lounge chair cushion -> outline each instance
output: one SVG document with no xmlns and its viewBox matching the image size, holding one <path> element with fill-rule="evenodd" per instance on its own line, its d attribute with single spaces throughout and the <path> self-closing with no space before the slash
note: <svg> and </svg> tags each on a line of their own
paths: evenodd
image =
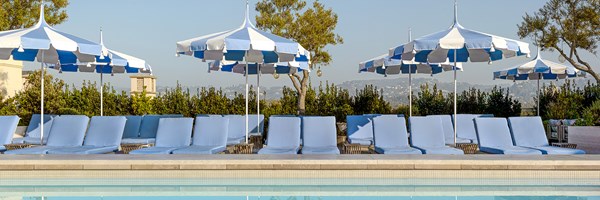
<svg viewBox="0 0 600 200">
<path fill-rule="evenodd" d="M 461 155 L 465 153 L 462 150 L 446 146 L 441 146 L 443 147 L 415 147 L 421 150 L 423 154 L 436 154 L 455 155 Z"/>
<path fill-rule="evenodd" d="M 426 117 L 435 117 L 439 118 L 442 123 L 442 129 L 444 133 L 445 144 L 454 144 L 454 129 L 452 121 L 452 116 L 450 115 L 429 115 Z M 462 140 L 463 143 L 466 142 L 467 140 Z M 457 139 L 457 143 L 459 143 L 458 141 L 458 137 Z M 469 142 L 467 143 L 470 143 L 470 139 Z"/>
<path fill-rule="evenodd" d="M 544 154 L 553 154 L 562 155 L 581 154 L 585 154 L 586 152 L 582 150 L 576 149 L 563 148 L 559 147 L 549 146 L 539 146 L 535 147 L 529 147 L 540 151 Z"/>
<path fill-rule="evenodd" d="M 4 148 L 3 147 L 2 145 L 11 143 L 12 139 L 13 136 L 16 131 L 20 118 L 19 117 L 15 115 L 16 116 L 0 116 L 0 148 Z"/>
<path fill-rule="evenodd" d="M 31 132 L 39 127 L 41 122 L 41 115 L 39 114 L 32 114 L 32 115 L 26 130 L 26 135 L 24 136 L 28 136 L 27 132 L 28 133 Z M 46 129 L 47 124 L 45 124 L 57 115 L 54 115 L 44 114 L 44 129 Z M 38 137 L 39 139 L 39 135 L 37 135 Z"/>
<path fill-rule="evenodd" d="M 189 146 L 191 142 L 191 138 L 194 118 L 163 118 L 159 120 L 159 124 L 156 137 L 155 147 L 182 147 Z"/>
<path fill-rule="evenodd" d="M 141 122 L 140 128 L 140 132 L 139 137 L 142 138 L 156 138 L 159 125 L 159 123 L 160 119 L 165 118 L 176 118 L 183 117 L 182 115 L 178 115 L 174 114 L 176 115 L 144 115 Z"/>
<path fill-rule="evenodd" d="M 337 148 L 336 120 L 334 116 L 307 116 L 302 118 L 303 142 L 303 147 L 302 154 L 309 154 L 314 153 L 321 154 L 330 153 L 335 154 L 339 154 L 339 150 Z M 333 149 L 330 147 L 335 147 Z M 304 149 L 308 149 L 305 151 Z"/>
<path fill-rule="evenodd" d="M 274 147 L 270 147 L 266 146 L 268 147 L 263 148 L 258 151 L 258 154 L 297 154 L 299 149 L 300 148 L 290 148 Z"/>
<path fill-rule="evenodd" d="M 88 146 L 102 147 L 109 146 L 117 146 L 121 143 L 122 135 L 123 135 L 127 119 L 126 117 L 122 116 L 95 116 L 91 118 L 90 122 L 85 138 L 83 145 Z"/>
<path fill-rule="evenodd" d="M 382 115 L 373 118 L 374 134 L 374 140 L 375 144 L 376 152 L 380 153 L 389 154 L 401 154 L 405 153 L 409 154 L 422 153 L 418 150 L 410 147 L 408 143 L 408 136 L 407 132 L 405 119 L 396 115 Z"/>
<path fill-rule="evenodd" d="M 288 149 L 298 149 L 300 145 L 301 123 L 301 119 L 298 117 L 271 117 L 269 127 L 269 134 L 267 140 L 268 147 L 272 147 Z"/>
<path fill-rule="evenodd" d="M 121 140 L 121 144 L 154 144 L 156 139 L 154 138 L 124 138 Z"/>
<path fill-rule="evenodd" d="M 545 131 L 542 121 L 540 117 L 509 117 L 508 120 L 512 133 L 513 141 L 516 146 L 532 147 L 543 146 L 549 146 L 549 145 Z"/>
<path fill-rule="evenodd" d="M 126 121 L 126 122 L 123 134 L 123 138 L 135 138 L 139 137 L 140 128 L 143 117 L 144 116 L 125 116 L 127 120 Z"/>
<path fill-rule="evenodd" d="M 88 126 L 89 120 L 88 116 L 80 115 L 64 115 L 59 117 L 54 118 L 52 128 L 50 131 L 48 138 L 47 146 L 67 147 L 74 146 L 82 146 L 85 135 L 86 130 Z"/>
<path fill-rule="evenodd" d="M 5 151 L 4 154 L 20 155 L 25 154 L 48 154 L 46 153 L 50 150 L 56 149 L 61 147 L 51 146 L 35 146 L 35 147 L 20 149 Z"/>
<path fill-rule="evenodd" d="M 376 147 L 375 150 L 377 153 L 382 154 L 423 154 L 421 153 L 423 152 L 418 149 L 410 147 L 392 147 L 384 148 Z"/>
<path fill-rule="evenodd" d="M 129 154 L 170 154 L 175 150 L 179 148 L 180 147 L 156 147 L 157 146 L 153 147 L 145 148 L 134 150 L 129 152 Z"/>
<path fill-rule="evenodd" d="M 194 146 L 220 146 L 225 147 L 227 143 L 229 120 L 229 118 L 225 117 L 196 117 L 196 123 L 194 127 L 194 134 L 192 144 Z"/>
<path fill-rule="evenodd" d="M 239 137 L 241 138 L 228 138 L 227 141 L 227 145 L 234 145 L 239 144 L 245 142 L 245 138 L 243 137 Z"/>
<path fill-rule="evenodd" d="M 372 120 L 368 116 L 358 115 L 348 115 L 346 119 L 347 121 L 347 132 L 348 142 L 352 144 L 369 145 L 373 145 L 373 127 Z"/>
<path fill-rule="evenodd" d="M 104 146 L 100 147 L 94 146 L 82 146 L 78 147 L 58 148 L 48 151 L 48 154 L 104 154 L 118 151 L 118 146 Z"/>
<path fill-rule="evenodd" d="M 457 136 L 458 137 L 475 141 L 477 140 L 476 128 L 475 127 L 474 119 L 478 117 L 480 115 L 468 114 L 457 114 L 456 117 L 457 127 L 456 125 L 457 134 L 456 132 Z"/>
<path fill-rule="evenodd" d="M 229 119 L 228 126 L 228 133 L 227 131 L 228 144 L 239 144 L 246 135 L 245 130 L 245 116 L 241 115 L 226 115 L 225 117 Z"/>
<path fill-rule="evenodd" d="M 264 115 L 260 114 L 258 119 L 256 115 L 250 115 L 249 114 L 248 119 L 249 135 L 262 135 L 262 134 L 264 130 Z M 258 121 L 259 119 L 260 123 Z M 245 116 L 244 119 L 245 121 Z"/>
<path fill-rule="evenodd" d="M 535 154 L 542 154 L 542 152 L 534 149 L 521 147 L 515 146 L 506 146 L 502 147 L 480 147 L 480 151 L 488 153 L 497 154 L 519 155 L 530 154 L 528 155 Z"/>
<path fill-rule="evenodd" d="M 445 147 L 445 142 L 441 119 L 437 117 L 416 117 L 414 116 L 409 118 L 411 126 L 410 125 L 411 133 L 411 142 L 412 146 L 417 147 Z"/>
<path fill-rule="evenodd" d="M 193 145 L 191 146 L 177 149 L 172 152 L 174 154 L 214 154 L 225 151 L 227 147 L 223 146 L 201 146 Z"/>
<path fill-rule="evenodd" d="M 40 145 L 41 129 L 39 125 L 37 125 L 29 131 L 25 133 L 25 137 L 22 138 L 18 138 L 14 139 L 12 143 L 16 144 L 20 144 L 24 143 L 29 144 L 35 144 Z M 44 138 L 43 140 L 44 144 L 48 142 L 47 141 L 54 119 L 55 118 L 49 118 L 49 120 L 44 123 Z M 39 119 L 39 114 L 38 116 L 38 121 Z M 46 114 L 45 117 L 43 118 L 46 118 Z"/>
<path fill-rule="evenodd" d="M 340 154 L 340 152 L 337 146 L 329 146 L 327 147 L 303 147 L 301 151 L 302 154 Z"/>
</svg>

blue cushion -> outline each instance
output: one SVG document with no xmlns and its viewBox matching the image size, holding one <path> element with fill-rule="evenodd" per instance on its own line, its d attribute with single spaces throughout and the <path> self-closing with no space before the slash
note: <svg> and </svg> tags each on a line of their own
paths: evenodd
<svg viewBox="0 0 600 200">
<path fill-rule="evenodd" d="M 433 154 L 452 155 L 461 155 L 465 153 L 462 150 L 446 146 L 443 146 L 439 147 L 415 147 L 421 150 L 423 154 Z"/>
<path fill-rule="evenodd" d="M 258 151 L 258 154 L 297 154 L 299 149 L 299 147 L 297 148 L 290 147 L 290 148 L 270 147 L 266 146 L 268 147 L 263 148 Z"/>
<path fill-rule="evenodd" d="M 373 144 L 373 127 L 371 119 L 367 116 L 359 115 L 349 115 L 346 117 L 347 125 L 347 132 L 348 142 L 352 144 L 370 145 Z"/>
<path fill-rule="evenodd" d="M 498 154 L 517 155 L 541 155 L 542 153 L 541 151 L 529 148 L 514 146 L 505 146 L 501 147 L 480 147 L 480 151 L 483 152 L 494 154 Z"/>
<path fill-rule="evenodd" d="M 172 152 L 181 147 L 156 147 L 156 146 L 154 147 L 145 148 L 134 150 L 129 152 L 129 154 L 171 154 Z"/>
<path fill-rule="evenodd" d="M 340 152 L 337 146 L 328 146 L 326 147 L 303 147 L 301 151 L 302 154 L 331 154 L 335 155 L 340 154 Z"/>
<path fill-rule="evenodd" d="M 404 118 L 400 118 L 396 116 L 379 116 L 374 118 L 373 117 L 374 135 L 374 141 L 375 147 L 384 148 L 398 148 L 409 147 L 408 140 L 408 136 L 406 127 L 406 123 Z"/>
<path fill-rule="evenodd" d="M 399 147 L 385 148 L 375 147 L 375 151 L 380 154 L 423 154 L 421 153 L 423 152 L 418 149 L 410 147 Z"/>
<path fill-rule="evenodd" d="M 13 136 L 15 133 L 20 119 L 18 116 L 14 115 L 15 116 L 0 116 L 0 145 L 9 144 L 11 143 Z"/>
<path fill-rule="evenodd" d="M 264 115 L 262 114 L 261 113 L 257 119 L 257 115 L 248 115 L 248 119 L 249 135 L 262 135 L 262 134 L 264 130 Z"/>
<path fill-rule="evenodd" d="M 270 117 L 269 132 L 267 139 L 268 147 L 293 148 L 297 148 L 300 146 L 301 122 L 300 118 L 296 117 Z"/>
<path fill-rule="evenodd" d="M 53 120 L 53 124 L 49 134 L 48 139 L 47 146 L 67 147 L 74 146 L 81 146 L 83 142 L 86 130 L 89 122 L 89 117 L 82 115 L 62 115 L 64 116 L 55 117 Z"/>
<path fill-rule="evenodd" d="M 160 119 L 156 137 L 155 147 L 180 147 L 189 146 L 191 142 L 191 138 L 193 125 L 193 118 L 163 118 Z"/>
<path fill-rule="evenodd" d="M 267 137 L 267 144 L 269 145 L 262 149 L 257 153 L 261 154 L 297 154 L 300 144 L 301 122 L 300 118 L 296 117 L 269 117 L 269 134 Z"/>
<path fill-rule="evenodd" d="M 489 153 L 498 154 L 541 154 L 541 152 L 537 150 L 516 146 L 514 146 L 506 118 L 475 118 L 476 127 L 480 151 Z"/>
<path fill-rule="evenodd" d="M 585 154 L 586 152 L 582 150 L 576 149 L 563 148 L 559 147 L 549 146 L 539 146 L 535 147 L 529 147 L 540 151 L 544 154 L 549 154 L 564 155 L 581 154 Z"/>
<path fill-rule="evenodd" d="M 337 147 L 336 120 L 334 116 L 306 116 L 302 118 L 303 142 L 303 148 L 311 148 L 315 149 L 324 148 Z M 310 154 L 311 151 L 306 151 L 303 149 L 302 152 L 304 154 Z"/>
<path fill-rule="evenodd" d="M 231 142 L 238 141 L 241 137 L 242 139 L 246 137 L 245 128 L 245 116 L 241 115 L 226 115 L 225 117 L 229 119 L 228 126 L 228 132 L 227 134 L 228 140 L 233 141 Z"/>
<path fill-rule="evenodd" d="M 438 117 L 441 121 L 444 134 L 445 144 L 454 144 L 454 129 L 452 121 L 452 116 L 450 115 L 429 115 L 426 117 Z M 457 142 L 458 144 L 458 139 Z"/>
<path fill-rule="evenodd" d="M 104 154 L 118 151 L 118 146 L 87 146 L 83 145 L 85 146 L 75 147 L 57 148 L 48 151 L 48 154 Z"/>
<path fill-rule="evenodd" d="M 144 116 L 125 116 L 127 120 L 126 121 L 125 127 L 124 129 L 123 138 L 134 138 L 139 137 L 139 135 L 141 124 L 143 117 Z"/>
<path fill-rule="evenodd" d="M 474 120 L 479 115 L 469 114 L 457 114 L 456 117 L 457 125 L 456 123 L 457 137 L 458 137 L 475 141 L 476 139 L 477 141 L 477 137 Z"/>
<path fill-rule="evenodd" d="M 411 135 L 411 142 L 412 146 L 417 147 L 444 147 L 445 145 L 444 133 L 441 120 L 437 117 L 420 117 L 414 116 L 409 118 L 410 123 Z"/>
<path fill-rule="evenodd" d="M 125 127 L 126 121 L 126 117 L 122 116 L 95 116 L 92 117 L 85 137 L 84 144 L 86 146 L 104 147 L 105 146 L 118 146 L 121 142 L 123 132 Z"/>
<path fill-rule="evenodd" d="M 159 120 L 163 118 L 179 118 L 183 116 L 181 115 L 144 115 L 141 122 L 140 129 L 140 133 L 139 137 L 144 138 L 155 138 L 157 135 Z"/>
<path fill-rule="evenodd" d="M 456 143 L 477 143 L 477 141 L 475 140 L 468 139 L 457 137 L 456 139 Z"/>
<path fill-rule="evenodd" d="M 544 127 L 543 126 L 542 119 L 539 117 L 509 117 L 508 120 L 514 141 L 514 144 L 518 146 L 530 147 L 543 146 L 549 146 L 548 140 L 547 140 Z"/>
<path fill-rule="evenodd" d="M 41 115 L 39 114 L 32 114 L 30 121 L 26 130 L 26 133 L 28 133 L 39 127 L 41 122 Z M 57 116 L 55 115 L 44 114 L 44 123 L 49 121 L 53 118 Z M 46 128 L 46 124 L 44 124 L 44 128 Z M 25 136 L 27 136 L 26 134 Z"/>
<path fill-rule="evenodd" d="M 60 148 L 61 147 L 51 146 L 35 146 L 35 147 L 19 149 L 7 151 L 4 152 L 4 154 L 11 154 L 15 155 L 30 154 L 47 154 L 48 151 L 54 149 Z"/>
<path fill-rule="evenodd" d="M 227 145 L 234 145 L 239 144 L 245 142 L 245 137 L 242 137 L 238 138 L 228 138 L 227 141 Z"/>
<path fill-rule="evenodd" d="M 121 140 L 121 144 L 154 144 L 156 139 L 154 138 L 124 138 Z"/>
<path fill-rule="evenodd" d="M 191 146 L 177 149 L 172 152 L 174 154 L 214 154 L 225 151 L 227 147 L 223 146 L 203 146 L 193 145 Z"/>
<path fill-rule="evenodd" d="M 13 143 L 17 143 L 15 144 L 22 143 L 33 144 L 40 145 L 41 129 L 42 128 L 38 125 L 30 131 L 29 131 L 25 133 L 25 137 L 22 139 L 14 140 Z M 43 144 L 47 143 L 47 139 L 50 134 L 50 132 L 55 116 L 54 118 L 51 118 L 46 122 L 44 124 Z"/>
</svg>

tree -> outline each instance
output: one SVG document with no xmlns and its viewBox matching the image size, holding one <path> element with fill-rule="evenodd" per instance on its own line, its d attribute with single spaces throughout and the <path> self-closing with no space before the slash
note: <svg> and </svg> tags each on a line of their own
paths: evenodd
<svg viewBox="0 0 600 200">
<path fill-rule="evenodd" d="M 522 38 L 528 37 L 533 38 L 541 50 L 548 49 L 552 51 L 555 50 L 571 64 L 578 69 L 586 72 L 595 78 L 596 82 L 600 83 L 600 75 L 594 72 L 590 63 L 581 57 L 579 50 L 584 50 L 597 55 L 598 43 L 600 39 L 600 0 L 550 0 L 547 4 L 532 15 L 526 14 L 523 18 L 524 21 L 518 26 L 519 30 L 518 34 Z M 564 48 L 560 43 L 564 43 L 569 48 Z"/>
<path fill-rule="evenodd" d="M 32 26 L 39 20 L 40 0 L 3 0 L 0 4 L 1 7 L 0 12 L 0 31 L 24 28 Z M 68 0 L 44 0 L 45 4 L 45 18 L 48 24 L 53 25 L 59 24 L 65 21 L 68 17 L 66 11 L 64 10 L 68 4 Z"/>
<path fill-rule="evenodd" d="M 260 12 L 256 17 L 257 27 L 280 36 L 293 39 L 299 43 L 311 53 L 311 61 L 310 68 L 313 69 L 318 65 L 326 65 L 330 63 L 332 59 L 331 55 L 324 49 L 328 45 L 334 45 L 343 43 L 343 38 L 334 33 L 337 23 L 338 16 L 330 9 L 326 9 L 320 2 L 316 1 L 312 4 L 312 7 L 305 8 L 307 3 L 303 0 L 262 0 L 256 4 L 256 11 Z M 306 107 L 306 94 L 308 90 L 309 72 L 305 70 L 301 75 L 297 73 L 289 76 L 298 95 L 297 108 L 299 114 L 304 114 Z"/>
</svg>

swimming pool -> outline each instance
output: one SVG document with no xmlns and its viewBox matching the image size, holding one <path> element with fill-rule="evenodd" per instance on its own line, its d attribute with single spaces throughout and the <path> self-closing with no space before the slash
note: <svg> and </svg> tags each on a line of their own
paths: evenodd
<svg viewBox="0 0 600 200">
<path fill-rule="evenodd" d="M 1 179 L 0 184 L 0 200 L 7 199 L 21 199 L 25 200 L 42 199 L 68 200 L 83 199 L 101 199 L 105 200 L 132 199 L 248 199 L 254 200 L 263 199 L 273 200 L 316 199 L 324 200 L 351 199 L 571 199 L 575 200 L 594 199 L 600 200 L 600 180 L 594 179 L 442 179 Z"/>
</svg>

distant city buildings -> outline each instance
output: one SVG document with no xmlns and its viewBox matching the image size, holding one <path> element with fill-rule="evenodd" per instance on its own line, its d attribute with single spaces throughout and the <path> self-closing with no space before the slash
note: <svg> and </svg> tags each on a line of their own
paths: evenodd
<svg viewBox="0 0 600 200">
<path fill-rule="evenodd" d="M 23 65 L 22 61 L 6 60 L 0 60 L 0 95 L 6 98 L 14 96 L 17 93 L 23 88 L 23 84 L 24 82 L 22 73 Z"/>
<path fill-rule="evenodd" d="M 130 76 L 131 83 L 130 94 L 132 95 L 136 95 L 142 93 L 145 89 L 146 91 L 146 96 L 153 97 L 155 97 L 157 93 L 156 88 L 156 77 L 152 75 L 144 74 L 140 74 L 138 75 L 134 75 Z"/>
</svg>

